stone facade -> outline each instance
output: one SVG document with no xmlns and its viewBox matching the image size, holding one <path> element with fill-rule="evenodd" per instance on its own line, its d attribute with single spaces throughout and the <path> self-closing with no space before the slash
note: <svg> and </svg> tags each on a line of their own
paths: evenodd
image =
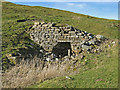
<svg viewBox="0 0 120 90">
<path fill-rule="evenodd" d="M 54 46 L 59 42 L 70 42 L 72 51 L 72 53 L 79 54 L 80 51 L 83 50 L 91 50 L 93 47 L 92 46 L 97 44 L 97 42 L 100 42 L 100 39 L 103 40 L 103 36 L 102 35 L 98 35 L 96 36 L 92 34 L 85 31 L 80 30 L 73 27 L 69 25 L 56 25 L 55 23 L 35 22 L 33 26 L 29 31 L 31 39 L 35 42 L 41 46 L 47 51 L 52 52 Z M 69 50 L 68 52 L 70 52 Z"/>
</svg>

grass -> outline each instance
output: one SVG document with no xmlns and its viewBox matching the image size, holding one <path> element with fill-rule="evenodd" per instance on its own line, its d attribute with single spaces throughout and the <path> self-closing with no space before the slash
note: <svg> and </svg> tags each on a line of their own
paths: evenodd
<svg viewBox="0 0 120 90">
<path fill-rule="evenodd" d="M 31 88 L 117 88 L 118 86 L 118 51 L 117 46 L 113 46 L 115 47 L 110 47 L 112 48 L 104 52 L 100 52 L 102 53 L 99 55 L 90 55 L 87 57 L 89 60 L 88 64 L 81 68 L 80 69 L 78 74 L 74 75 L 70 75 L 70 77 L 73 79 L 66 79 L 65 76 L 61 77 L 59 77 L 49 80 L 45 81 L 42 83 L 41 83 L 34 85 L 28 87 Z"/>
<path fill-rule="evenodd" d="M 6 54 L 11 53 L 19 53 L 26 54 L 31 53 L 34 57 L 34 53 L 40 53 L 37 51 L 40 47 L 32 41 L 31 42 L 29 34 L 26 31 L 32 26 L 34 22 L 32 20 L 42 21 L 49 22 L 56 22 L 60 25 L 63 24 L 68 24 L 81 30 L 89 32 L 96 35 L 99 34 L 103 35 L 108 38 L 117 42 L 118 36 L 118 22 L 117 20 L 113 20 L 98 18 L 85 15 L 81 14 L 78 14 L 66 11 L 55 9 L 42 7 L 36 6 L 28 6 L 18 5 L 8 2 L 3 2 L 2 5 L 3 6 L 2 13 L 2 60 L 3 70 L 7 70 L 12 65 L 15 65 L 6 58 Z M 82 88 L 115 88 L 117 87 L 118 77 L 117 71 L 118 65 L 117 59 L 118 61 L 118 56 L 117 49 L 118 51 L 118 47 L 117 45 L 115 46 L 110 48 L 104 52 L 99 55 L 100 54 L 90 54 L 85 58 L 88 60 L 86 65 L 81 68 L 80 69 L 78 74 L 69 76 L 73 78 L 73 80 L 68 80 L 64 77 L 59 77 L 54 79 L 48 80 L 42 83 L 37 84 L 37 85 L 30 86 L 28 87 L 35 88 L 43 88 L 41 87 L 48 88 L 63 88 L 61 87 L 68 88 L 73 88 L 77 87 Z M 16 22 L 19 20 L 28 20 L 30 21 L 20 22 Z M 19 50 L 24 48 L 26 52 Z M 33 45 L 31 44 L 34 44 L 34 48 L 29 48 Z"/>
<path fill-rule="evenodd" d="M 2 87 L 5 88 L 23 88 L 29 85 L 37 83 L 42 82 L 47 79 L 50 79 L 58 76 L 62 76 L 67 74 L 67 71 L 66 73 L 63 67 L 63 64 L 54 63 L 50 62 L 52 63 L 44 62 L 42 59 L 35 57 L 32 59 L 22 60 L 21 63 L 20 63 L 8 70 L 4 73 L 3 72 L 2 83 Z M 65 68 L 67 66 L 65 65 L 64 65 Z"/>
</svg>

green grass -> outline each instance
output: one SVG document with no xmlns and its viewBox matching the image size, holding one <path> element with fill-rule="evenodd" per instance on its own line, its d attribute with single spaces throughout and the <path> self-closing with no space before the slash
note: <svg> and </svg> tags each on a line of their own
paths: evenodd
<svg viewBox="0 0 120 90">
<path fill-rule="evenodd" d="M 118 50 L 117 46 L 113 46 L 115 47 L 112 47 L 106 51 L 105 52 L 101 52 L 101 54 L 95 55 L 90 55 L 87 57 L 89 60 L 88 64 L 83 67 L 79 70 L 79 73 L 75 75 L 71 75 L 72 80 L 70 79 L 66 79 L 64 75 L 64 77 L 59 77 L 49 80 L 43 82 L 35 85 L 29 86 L 29 88 L 117 88 L 118 86 Z M 109 55 L 110 57 L 107 56 Z"/>
<path fill-rule="evenodd" d="M 17 22 L 17 20 L 28 19 L 32 20 L 33 19 L 34 19 L 47 22 L 56 22 L 59 24 L 68 24 L 81 30 L 83 30 L 91 33 L 96 35 L 99 34 L 103 35 L 108 38 L 115 40 L 118 38 L 118 29 L 117 24 L 118 26 L 118 22 L 117 20 L 113 20 L 98 18 L 80 14 L 78 14 L 66 11 L 49 8 L 42 7 L 36 6 L 26 6 L 18 5 L 8 2 L 3 2 L 2 5 L 3 5 L 2 14 L 2 59 L 3 69 L 7 69 L 10 65 L 13 65 L 13 63 L 9 61 L 6 57 L 6 54 L 10 53 L 14 53 L 23 52 L 18 50 L 22 48 L 25 49 L 26 47 L 29 49 L 26 49 L 26 53 L 32 53 L 33 51 L 36 52 L 36 51 L 39 47 L 34 42 L 30 40 L 30 36 L 26 32 L 33 23 L 32 21 L 21 22 Z M 75 75 L 72 75 L 73 80 L 68 80 L 64 78 L 66 77 L 60 77 L 50 80 L 48 80 L 44 82 L 37 85 L 32 86 L 30 86 L 35 88 L 39 87 L 42 87 L 47 88 L 45 87 L 54 88 L 70 87 L 68 88 L 75 87 L 84 88 L 88 87 L 95 88 L 109 87 L 109 88 L 113 87 L 117 87 L 117 80 L 118 78 L 117 71 L 118 63 L 117 65 L 118 56 L 117 51 L 118 47 L 116 46 L 105 52 L 104 52 L 99 55 L 95 54 L 96 55 L 88 55 L 87 59 L 89 59 L 89 60 L 85 66 L 80 69 L 79 74 Z M 34 49 L 30 49 L 31 43 L 34 44 Z M 107 57 L 108 53 L 112 57 L 108 58 Z"/>
</svg>

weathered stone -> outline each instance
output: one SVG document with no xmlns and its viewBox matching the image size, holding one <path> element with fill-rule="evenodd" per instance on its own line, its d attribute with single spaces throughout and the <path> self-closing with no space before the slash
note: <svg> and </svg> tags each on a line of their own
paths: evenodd
<svg viewBox="0 0 120 90">
<path fill-rule="evenodd" d="M 90 45 L 93 44 L 94 45 L 96 41 L 97 40 L 91 39 L 93 40 L 88 41 Z"/>
<path fill-rule="evenodd" d="M 83 45 L 82 44 L 82 49 L 85 50 L 91 49 L 91 46 Z"/>
<path fill-rule="evenodd" d="M 71 54 L 71 58 L 74 59 L 76 57 L 72 55 Z"/>
<path fill-rule="evenodd" d="M 56 58 L 54 59 L 57 61 L 60 59 Z"/>
<path fill-rule="evenodd" d="M 89 40 L 90 39 L 94 38 L 92 36 L 88 36 Z"/>
<path fill-rule="evenodd" d="M 54 23 L 49 23 L 41 22 L 41 24 L 37 23 L 34 24 L 36 25 L 33 25 L 34 30 L 30 30 L 30 35 L 31 39 L 35 41 L 38 44 L 44 48 L 44 50 L 51 52 L 55 46 L 56 45 L 60 42 L 64 42 L 65 43 L 69 42 L 71 46 L 72 51 L 71 49 L 71 51 L 73 55 L 73 51 L 75 54 L 76 55 L 78 55 L 81 49 L 84 50 L 90 50 L 92 49 L 91 45 L 95 45 L 96 44 L 97 46 L 96 42 L 96 38 L 98 43 L 99 40 L 104 40 L 102 35 L 97 35 L 95 39 L 95 36 L 90 33 L 86 32 L 87 31 L 82 31 L 73 27 L 68 25 L 64 26 L 63 24 L 63 26 L 59 26 Z M 70 56 L 71 54 L 71 53 L 67 52 L 69 53 L 66 55 Z"/>
<path fill-rule="evenodd" d="M 99 40 L 104 40 L 106 38 L 104 36 L 100 35 L 96 35 L 96 38 Z"/>
<path fill-rule="evenodd" d="M 49 26 L 47 25 L 49 24 L 45 24 L 41 26 L 46 27 Z"/>
<path fill-rule="evenodd" d="M 114 42 L 113 40 L 112 44 L 116 44 L 115 40 Z"/>
<path fill-rule="evenodd" d="M 46 58 L 47 61 L 50 61 L 50 58 Z"/>
<path fill-rule="evenodd" d="M 40 23 L 42 24 L 42 25 L 46 23 L 44 21 Z"/>
<path fill-rule="evenodd" d="M 39 22 L 35 22 L 34 25 L 39 25 L 40 23 Z"/>
<path fill-rule="evenodd" d="M 68 50 L 68 55 L 70 58 L 70 52 L 71 52 L 69 48 Z"/>
<path fill-rule="evenodd" d="M 84 55 L 80 55 L 80 59 L 84 59 L 85 56 Z"/>
<path fill-rule="evenodd" d="M 97 50 L 95 48 L 94 53 L 97 53 Z"/>
</svg>

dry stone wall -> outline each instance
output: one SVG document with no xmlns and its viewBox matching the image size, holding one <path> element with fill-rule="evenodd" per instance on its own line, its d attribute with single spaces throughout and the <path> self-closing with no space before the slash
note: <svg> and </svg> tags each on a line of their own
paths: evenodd
<svg viewBox="0 0 120 90">
<path fill-rule="evenodd" d="M 41 46 L 47 51 L 52 52 L 54 46 L 59 42 L 70 42 L 72 51 L 72 53 L 79 54 L 81 50 L 86 50 L 88 51 L 92 50 L 92 49 L 94 45 L 97 45 L 102 42 L 105 38 L 101 35 L 97 35 L 97 36 L 92 34 L 85 31 L 80 30 L 75 28 L 71 26 L 66 24 L 67 25 L 58 25 L 55 23 L 35 22 L 33 26 L 30 30 L 29 32 L 30 34 L 31 39 L 35 42 Z"/>
</svg>

